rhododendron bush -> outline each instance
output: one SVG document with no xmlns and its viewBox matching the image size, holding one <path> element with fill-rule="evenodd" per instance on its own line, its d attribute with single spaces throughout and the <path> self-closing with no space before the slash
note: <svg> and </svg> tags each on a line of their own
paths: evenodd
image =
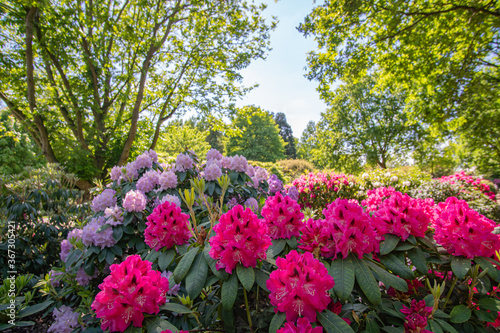
<svg viewBox="0 0 500 333">
<path fill-rule="evenodd" d="M 211 149 L 204 158 L 199 158 L 191 152 L 181 153 L 171 165 L 159 163 L 153 151 L 146 152 L 125 166 L 112 168 L 111 183 L 91 202 L 94 213 L 83 227 L 72 230 L 61 244 L 62 267 L 55 267 L 40 285 L 49 298 L 54 299 L 52 332 L 159 332 L 200 332 L 207 331 L 240 332 L 469 332 L 494 331 L 499 324 L 500 240 L 495 223 L 458 198 L 448 198 L 443 202 L 412 196 L 400 186 L 363 190 L 355 177 L 331 173 L 306 175 L 287 185 L 261 168 L 249 166 L 244 156 L 227 157 Z"/>
</svg>

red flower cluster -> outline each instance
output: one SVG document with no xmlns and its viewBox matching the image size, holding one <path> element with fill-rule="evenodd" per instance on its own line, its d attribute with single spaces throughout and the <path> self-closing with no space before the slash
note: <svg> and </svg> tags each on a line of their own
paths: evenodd
<svg viewBox="0 0 500 333">
<path fill-rule="evenodd" d="M 406 315 L 404 326 L 405 332 L 414 333 L 418 332 L 421 333 L 433 333 L 425 329 L 427 325 L 427 321 L 432 312 L 432 307 L 426 306 L 425 300 L 417 301 L 414 298 L 411 302 L 410 308 L 403 306 L 405 307 L 399 311 Z"/>
<path fill-rule="evenodd" d="M 250 208 L 243 209 L 242 205 L 237 205 L 226 213 L 221 216 L 219 222 L 214 228 L 216 235 L 211 238 L 209 242 L 212 248 L 209 253 L 211 257 L 217 261 L 216 268 L 218 269 L 225 268 L 226 272 L 231 273 L 239 262 L 246 267 L 255 267 L 257 263 L 257 259 L 265 259 L 268 247 L 272 244 L 266 224 L 255 215 Z"/>
<path fill-rule="evenodd" d="M 329 205 L 323 211 L 326 220 L 319 222 L 310 219 L 302 230 L 302 235 L 299 248 L 310 251 L 320 247 L 321 256 L 336 258 L 338 253 L 342 254 L 343 258 L 347 257 L 350 252 L 357 253 L 360 259 L 365 253 L 378 252 L 382 233 L 378 232 L 373 220 L 368 213 L 364 212 L 362 207 L 356 202 L 352 200 L 341 199 L 339 198 Z"/>
<path fill-rule="evenodd" d="M 369 212 L 378 210 L 383 201 L 397 191 L 392 187 L 380 187 L 373 190 L 367 190 L 367 198 L 361 202 L 361 205 L 366 207 L 366 211 Z"/>
<path fill-rule="evenodd" d="M 491 191 L 489 184 L 481 183 L 484 179 L 480 177 L 474 177 L 465 173 L 464 170 L 453 175 L 448 176 L 444 176 L 438 179 L 441 182 L 447 182 L 451 184 L 455 184 L 466 183 L 471 185 L 478 190 L 488 197 L 492 200 L 495 200 L 495 192 Z"/>
<path fill-rule="evenodd" d="M 102 290 L 97 295 L 92 305 L 97 317 L 102 319 L 101 328 L 105 330 L 124 332 L 131 323 L 136 327 L 142 327 L 142 322 L 144 318 L 143 313 L 155 314 L 159 314 L 159 305 L 166 303 L 166 294 L 169 289 L 169 283 L 167 278 L 162 277 L 160 272 L 151 269 L 152 264 L 148 261 L 143 261 L 139 255 L 132 255 L 120 264 L 115 264 L 110 267 L 111 272 L 98 287 Z"/>
<path fill-rule="evenodd" d="M 300 210 L 300 205 L 288 196 L 284 196 L 278 191 L 275 196 L 268 197 L 263 208 L 262 208 L 261 213 L 269 229 L 269 233 L 272 239 L 277 239 L 281 238 L 285 239 L 289 239 L 293 236 L 299 236 L 300 234 L 299 229 L 303 222 L 304 215 Z"/>
<path fill-rule="evenodd" d="M 426 213 L 423 205 L 420 200 L 412 198 L 406 194 L 402 194 L 399 192 L 394 192 L 388 199 L 384 200 L 374 215 L 385 230 L 385 233 L 393 234 L 400 237 L 404 241 L 411 235 L 418 237 L 424 237 L 430 222 L 430 218 Z"/>
<path fill-rule="evenodd" d="M 500 250 L 500 236 L 492 233 L 496 225 L 495 223 L 472 209 L 468 205 L 466 201 L 458 199 L 454 197 L 450 197 L 443 203 L 438 204 L 435 211 L 435 220 L 433 226 L 435 229 L 435 234 L 434 238 L 437 243 L 442 245 L 448 252 L 456 256 L 462 255 L 471 259 L 477 256 L 490 257 Z"/>
<path fill-rule="evenodd" d="M 287 322 L 284 327 L 277 330 L 276 333 L 321 333 L 323 332 L 323 328 L 319 326 L 314 328 L 312 328 L 311 323 L 305 318 L 302 317 L 297 320 L 297 325 L 296 327 L 294 323 Z"/>
<path fill-rule="evenodd" d="M 165 202 L 156 207 L 148 217 L 146 223 L 147 227 L 144 232 L 145 236 L 145 243 L 157 251 L 164 247 L 168 249 L 173 247 L 175 245 L 181 245 L 186 244 L 191 236 L 188 225 L 189 215 L 182 213 L 181 208 L 174 203 L 166 201 Z"/>
<path fill-rule="evenodd" d="M 298 317 L 305 317 L 312 322 L 316 322 L 317 311 L 320 312 L 327 308 L 330 301 L 330 297 L 328 292 L 334 285 L 334 281 L 323 264 L 308 252 L 301 254 L 293 250 L 285 258 L 277 257 L 276 264 L 278 269 L 272 272 L 266 283 L 267 287 L 270 291 L 269 297 L 272 305 L 276 306 L 278 311 L 286 313 L 286 318 L 289 322 L 297 320 Z"/>
</svg>

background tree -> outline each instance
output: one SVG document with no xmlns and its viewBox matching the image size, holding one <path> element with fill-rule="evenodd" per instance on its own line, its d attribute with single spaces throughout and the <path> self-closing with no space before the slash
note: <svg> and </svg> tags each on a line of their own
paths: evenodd
<svg viewBox="0 0 500 333">
<path fill-rule="evenodd" d="M 297 154 L 296 149 L 295 140 L 291 126 L 288 123 L 285 114 L 281 112 L 274 114 L 274 119 L 280 130 L 280 135 L 284 141 L 286 146 L 285 147 L 285 152 L 286 158 L 291 159 L 297 159 Z"/>
<path fill-rule="evenodd" d="M 319 147 L 319 144 L 317 140 L 316 131 L 316 124 L 313 120 L 309 121 L 304 130 L 297 145 L 297 155 L 299 159 L 303 159 L 309 161 L 317 166 L 318 166 L 317 155 L 317 151 Z"/>
<path fill-rule="evenodd" d="M 176 0 L 166 1 L 131 1 L 109 0 L 83 3 L 79 1 L 26 3 L 13 0 L 2 3 L 0 13 L 0 98 L 20 123 L 26 128 L 49 162 L 58 162 L 85 180 L 79 183 L 80 188 L 87 188 L 92 177 L 104 178 L 109 168 L 116 164 L 124 164 L 136 146 L 155 148 L 163 124 L 175 114 L 181 114 L 187 110 L 225 114 L 233 101 L 248 91 L 240 85 L 241 77 L 238 71 L 248 66 L 252 59 L 263 57 L 268 48 L 268 34 L 274 23 L 267 25 L 261 15 L 264 5 L 256 6 L 243 1 Z M 147 143 L 137 143 L 138 135 L 147 138 Z"/>
<path fill-rule="evenodd" d="M 348 172 L 356 172 L 364 164 L 375 165 L 387 169 L 389 162 L 404 161 L 409 153 L 418 143 L 425 132 L 419 124 L 411 124 L 405 111 L 405 94 L 401 91 L 394 89 L 375 90 L 376 77 L 368 76 L 355 83 L 349 82 L 339 87 L 331 95 L 328 103 L 329 107 L 322 115 L 317 127 L 317 133 L 322 166 Z"/>
<path fill-rule="evenodd" d="M 241 131 L 240 136 L 231 136 L 226 148 L 228 155 L 242 155 L 251 160 L 265 162 L 274 162 L 285 158 L 285 144 L 279 133 L 279 129 L 275 122 L 271 113 L 254 106 L 247 106 L 238 110 L 237 114 L 232 121 L 232 125 Z"/>
<path fill-rule="evenodd" d="M 157 146 L 157 152 L 160 158 L 166 159 L 171 158 L 175 158 L 179 154 L 189 149 L 194 151 L 202 160 L 210 148 L 211 148 L 209 144 L 205 139 L 204 132 L 201 132 L 191 121 L 183 122 L 178 120 L 170 123 L 166 128 L 162 130 Z"/>
</svg>

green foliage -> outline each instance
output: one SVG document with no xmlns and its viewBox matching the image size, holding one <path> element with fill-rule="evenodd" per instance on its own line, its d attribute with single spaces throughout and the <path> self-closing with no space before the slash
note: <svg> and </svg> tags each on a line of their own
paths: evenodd
<svg viewBox="0 0 500 333">
<path fill-rule="evenodd" d="M 135 149 L 155 148 L 163 124 L 175 115 L 181 115 L 190 110 L 219 117 L 229 114 L 235 101 L 250 89 L 242 86 L 240 71 L 249 65 L 252 60 L 264 57 L 268 49 L 269 32 L 275 27 L 275 21 L 267 22 L 261 15 L 266 6 L 240 1 L 163 1 L 159 2 L 114 0 L 83 3 L 76 1 L 63 2 L 23 3 L 15 0 L 4 2 L 0 16 L 0 100 L 26 129 L 49 162 L 62 164 L 88 183 L 94 178 L 106 179 L 108 169 L 117 164 L 124 165 Z"/>
<path fill-rule="evenodd" d="M 233 136 L 230 138 L 226 148 L 228 155 L 235 155 L 237 154 L 245 156 L 251 160 L 266 162 L 274 162 L 285 158 L 285 144 L 279 133 L 279 129 L 270 113 L 254 106 L 247 106 L 238 110 L 236 116 L 232 122 L 233 126 L 241 130 L 241 136 Z"/>
<path fill-rule="evenodd" d="M 320 164 L 320 155 L 319 151 L 320 147 L 316 133 L 316 123 L 313 121 L 309 121 L 301 136 L 301 137 L 297 146 L 297 155 L 299 159 L 303 159 L 313 163 L 317 168 Z"/>
<path fill-rule="evenodd" d="M 282 168 L 282 171 L 286 177 L 290 180 L 294 179 L 311 172 L 317 171 L 313 164 L 306 160 L 300 159 L 287 159 L 285 160 L 281 160 L 276 163 Z"/>
<path fill-rule="evenodd" d="M 397 191 L 405 193 L 420 186 L 423 183 L 431 180 L 431 174 L 421 170 L 417 167 L 406 166 L 390 169 L 382 169 L 378 168 L 370 170 L 367 170 L 362 174 L 358 176 L 358 181 L 362 186 L 364 190 L 369 190 L 381 187 L 392 187 Z"/>
<path fill-rule="evenodd" d="M 175 159 L 177 155 L 187 150 L 193 150 L 199 157 L 203 158 L 211 147 L 204 137 L 202 132 L 197 127 L 193 127 L 191 123 L 174 122 L 168 126 L 165 130 L 163 130 L 157 145 L 158 156 L 164 159 L 171 158 Z"/>
<path fill-rule="evenodd" d="M 291 126 L 287 122 L 285 113 L 280 112 L 274 115 L 274 119 L 280 130 L 280 135 L 285 143 L 285 154 L 288 159 L 295 159 L 297 156 L 296 148 L 295 144 L 295 140 Z"/>
<path fill-rule="evenodd" d="M 434 177 L 438 177 L 453 174 L 462 162 L 462 158 L 469 153 L 463 144 L 451 141 L 445 142 L 429 136 L 425 141 L 420 144 L 413 154 L 413 158 L 417 166 L 423 170 L 429 173 Z"/>
</svg>

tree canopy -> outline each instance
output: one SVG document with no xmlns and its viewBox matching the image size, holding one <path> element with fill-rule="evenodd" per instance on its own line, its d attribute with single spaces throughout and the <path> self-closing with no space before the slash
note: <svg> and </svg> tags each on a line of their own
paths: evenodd
<svg viewBox="0 0 500 333">
<path fill-rule="evenodd" d="M 280 135 L 286 144 L 285 149 L 285 154 L 288 159 L 295 159 L 297 156 L 295 140 L 291 126 L 288 124 L 285 113 L 279 112 L 275 114 L 274 119 L 280 130 Z"/>
<path fill-rule="evenodd" d="M 233 155 L 237 154 L 242 155 L 251 160 L 265 162 L 274 162 L 285 158 L 285 143 L 279 133 L 279 129 L 275 122 L 271 113 L 254 106 L 247 106 L 238 110 L 237 114 L 232 121 L 233 126 L 241 130 L 240 136 L 237 135 L 230 138 L 226 148 L 228 155 Z"/>
<path fill-rule="evenodd" d="M 251 60 L 264 57 L 268 47 L 269 32 L 276 22 L 266 23 L 261 14 L 265 6 L 258 6 L 241 1 L 178 0 L 164 1 L 113 0 L 97 1 L 61 1 L 24 3 L 16 0 L 10 0 L 0 4 L 0 98 L 19 122 L 26 128 L 49 162 L 59 162 L 86 180 L 96 177 L 104 178 L 112 165 L 125 163 L 134 149 L 139 135 L 148 141 L 137 146 L 155 148 L 163 124 L 174 115 L 193 109 L 206 114 L 213 113 L 225 114 L 232 109 L 232 103 L 249 89 L 240 86 L 241 76 L 238 71 L 248 66 Z M 85 170 L 78 169 L 78 164 L 85 164 Z"/>
</svg>

